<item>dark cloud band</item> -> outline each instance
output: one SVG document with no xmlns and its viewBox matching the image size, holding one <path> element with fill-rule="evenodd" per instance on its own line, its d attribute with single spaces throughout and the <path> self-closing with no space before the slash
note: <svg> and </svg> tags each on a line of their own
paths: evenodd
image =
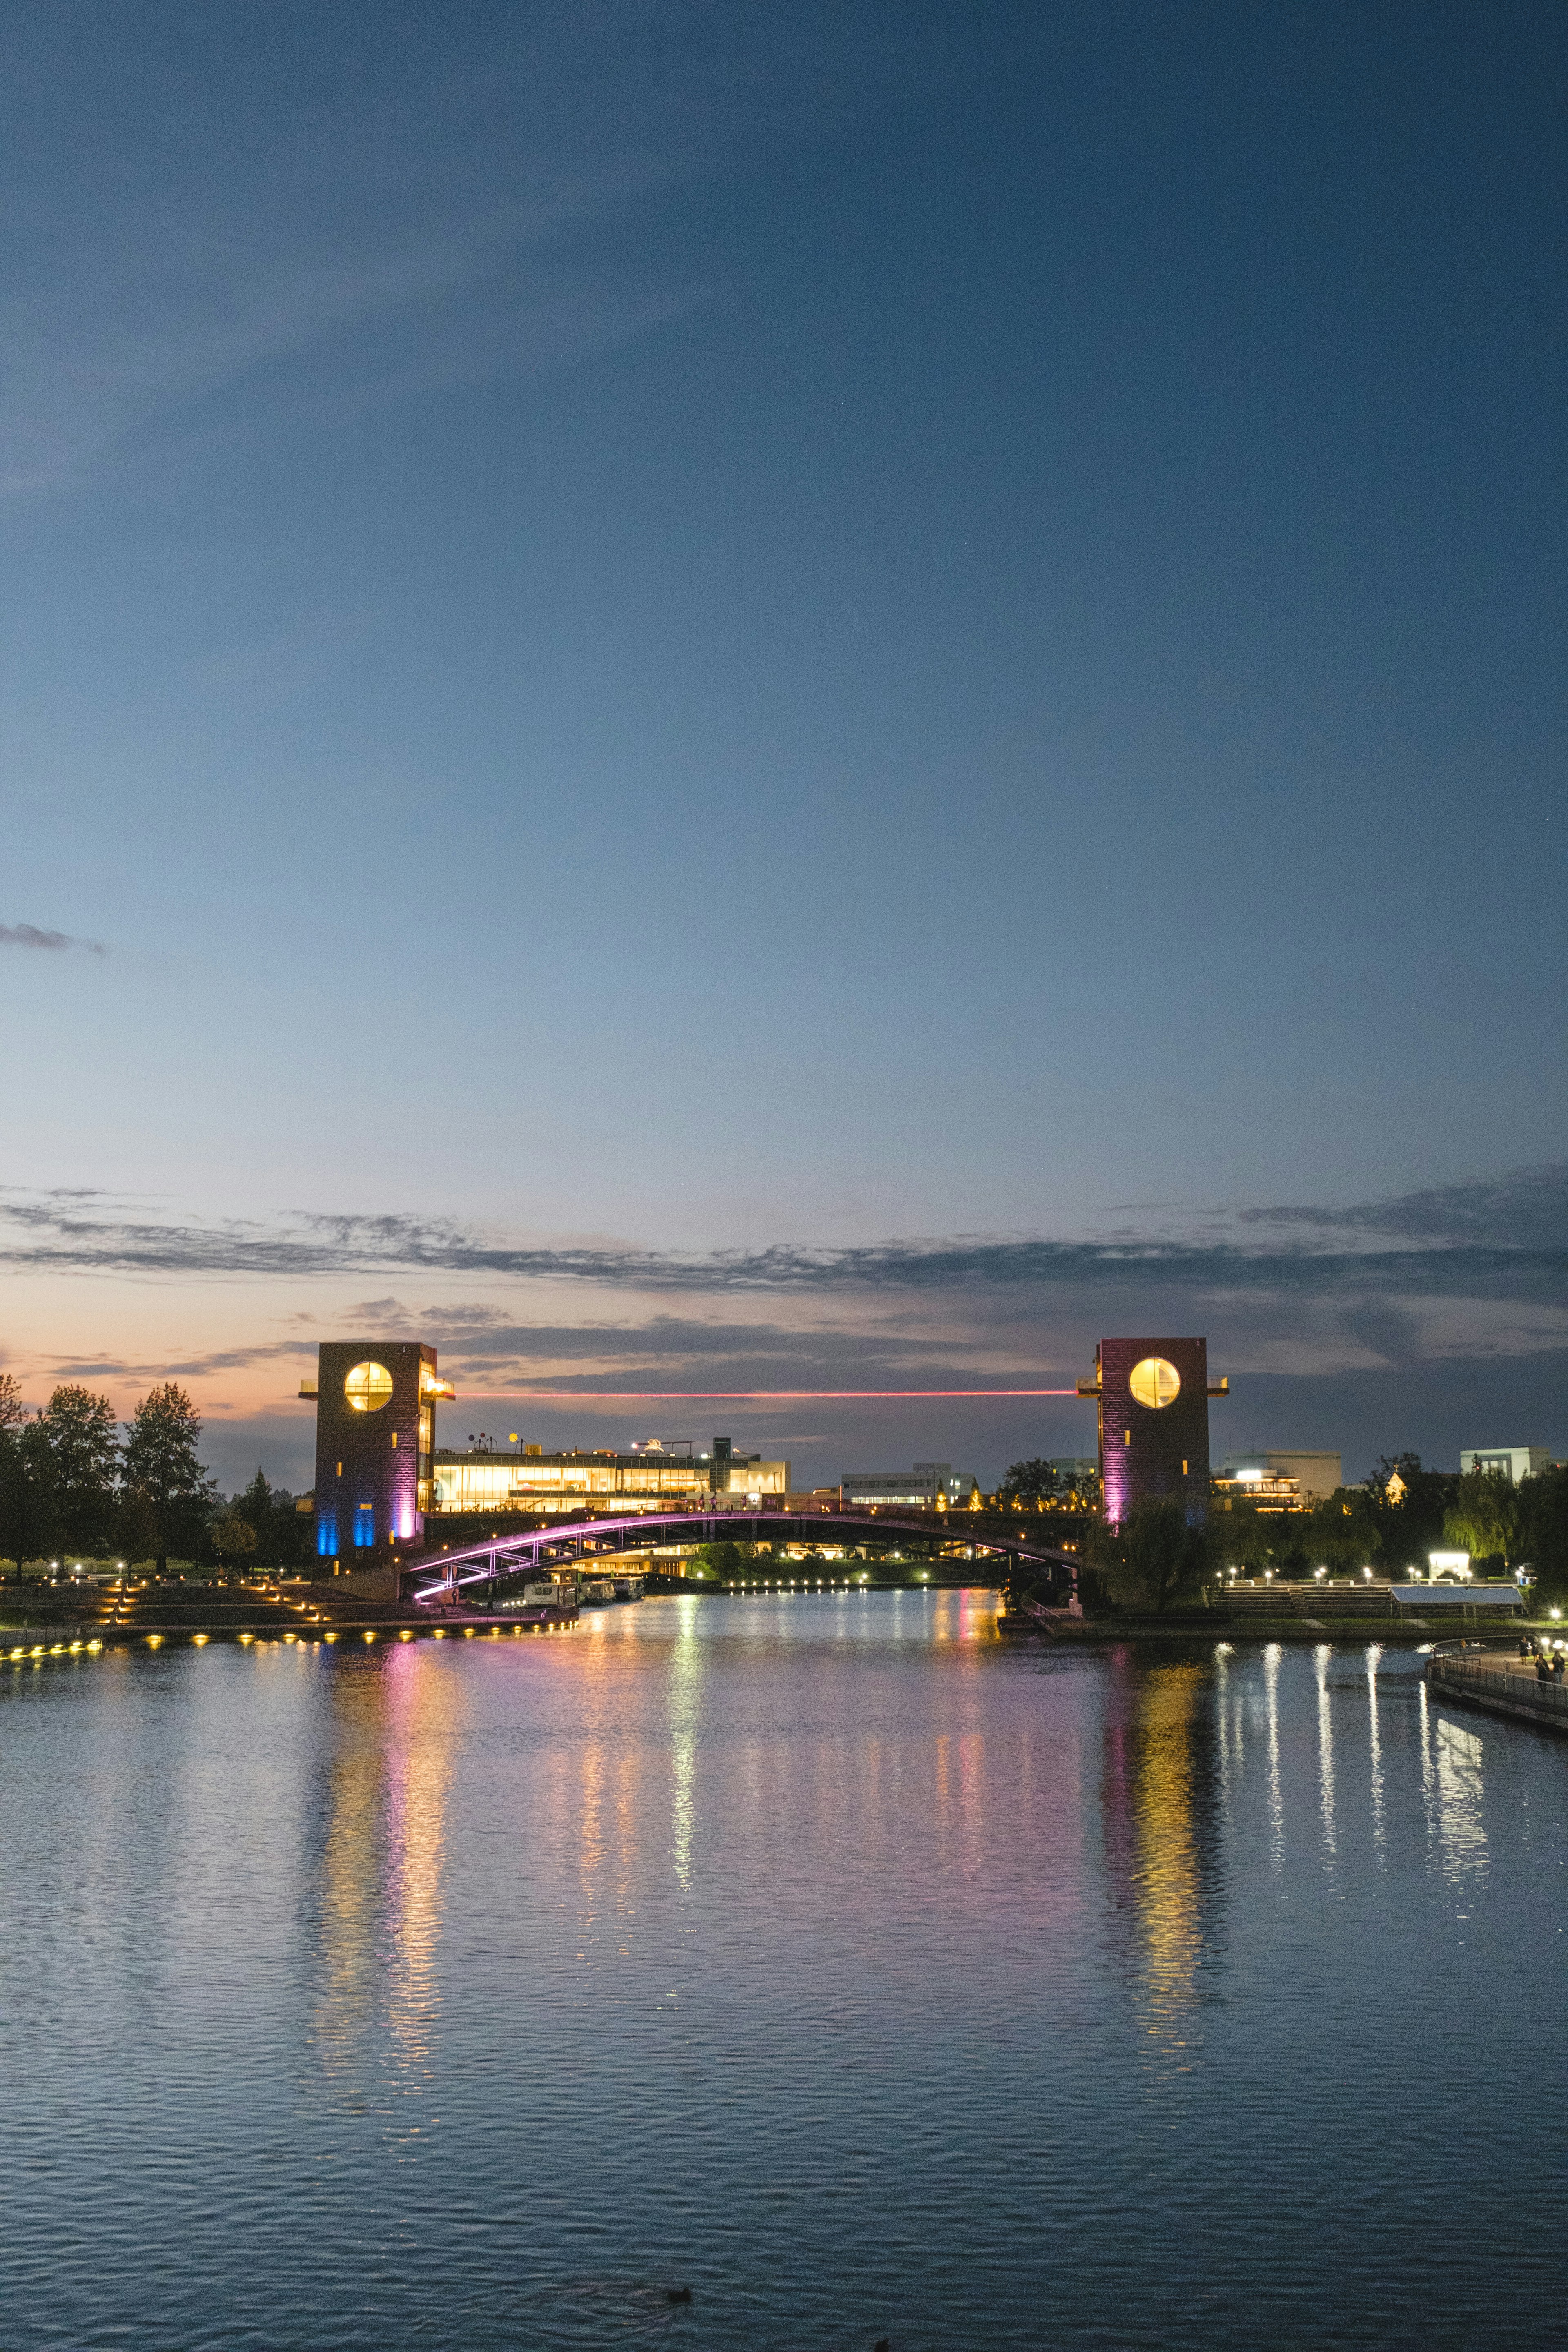
<svg viewBox="0 0 1568 2352">
<path fill-rule="evenodd" d="M 781 1244 L 752 1251 L 683 1253 L 600 1245 L 518 1248 L 448 1221 L 398 1214 L 299 1217 L 274 1224 L 157 1223 L 95 1210 L 79 1193 L 0 1199 L 0 1264 L 17 1270 L 310 1278 L 382 1274 L 590 1284 L 622 1290 L 708 1294 L 943 1293 L 1143 1290 L 1182 1296 L 1260 1295 L 1372 1299 L 1455 1297 L 1557 1306 L 1568 1303 L 1568 1170 L 1561 1167 L 1344 1210 L 1270 1209 L 1238 1213 L 1230 1237 L 1193 1240 L 1120 1234 L 1109 1240 L 959 1237 L 828 1248 Z"/>
</svg>

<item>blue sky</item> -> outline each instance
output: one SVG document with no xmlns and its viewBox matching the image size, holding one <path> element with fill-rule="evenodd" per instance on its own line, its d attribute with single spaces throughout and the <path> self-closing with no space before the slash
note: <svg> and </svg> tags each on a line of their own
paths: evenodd
<svg viewBox="0 0 1568 2352">
<path fill-rule="evenodd" d="M 1549 7 L 342 6 L 46 6 L 7 11 L 0 417 L 0 964 L 7 992 L 4 1348 L 36 1397 L 68 1365 L 122 1398 L 176 1365 L 203 1396 L 217 1448 L 302 1483 L 309 1433 L 292 1353 L 366 1319 L 433 1334 L 473 1396 L 547 1385 L 789 1385 L 1070 1379 L 1103 1328 L 1203 1329 L 1247 1400 L 1246 1442 L 1339 1444 L 1358 1467 L 1387 1445 L 1568 1440 L 1564 1421 L 1563 993 L 1564 19 Z M 993 1474 L 1016 1451 L 1077 1447 L 1070 1408 L 756 1420 L 736 1436 L 787 1444 L 813 1474 L 939 1452 Z M 639 1422 L 535 1411 L 541 1436 L 624 1439 Z"/>
</svg>

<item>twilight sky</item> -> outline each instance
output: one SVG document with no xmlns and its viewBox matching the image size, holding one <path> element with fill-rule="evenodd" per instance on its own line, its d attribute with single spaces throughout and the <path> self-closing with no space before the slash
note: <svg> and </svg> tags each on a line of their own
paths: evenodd
<svg viewBox="0 0 1568 2352">
<path fill-rule="evenodd" d="M 587 1444 L 726 1429 L 816 1478 L 939 1454 L 990 1477 L 1019 1452 L 1092 1450 L 1089 1407 L 526 1404 L 526 1389 L 1065 1385 L 1105 1331 L 1203 1331 L 1234 1386 L 1215 1444 L 1340 1444 L 1353 1475 L 1395 1446 L 1568 1441 L 1563 1009 L 1565 16 L 1556 5 L 7 5 L 0 115 L 0 978 L 5 984 L 0 1354 L 37 1402 L 61 1376 L 108 1388 L 121 1410 L 170 1371 L 199 1395 L 219 1475 L 309 1484 L 312 1413 L 290 1399 L 321 1337 L 427 1336 L 462 1391 L 442 1425 Z"/>
</svg>

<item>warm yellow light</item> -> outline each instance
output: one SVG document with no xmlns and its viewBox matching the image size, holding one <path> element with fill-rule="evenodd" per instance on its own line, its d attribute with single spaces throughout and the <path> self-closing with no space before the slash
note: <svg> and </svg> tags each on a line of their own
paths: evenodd
<svg viewBox="0 0 1568 2352">
<path fill-rule="evenodd" d="M 1158 1409 L 1167 1406 L 1175 1400 L 1181 1390 L 1180 1376 L 1175 1367 L 1163 1358 L 1151 1357 L 1141 1360 L 1133 1369 L 1129 1377 L 1130 1391 L 1136 1402 L 1148 1408 Z"/>
<path fill-rule="evenodd" d="M 321 1637 L 329 1643 L 335 1643 L 339 1636 L 335 1631 L 329 1631 Z"/>
<path fill-rule="evenodd" d="M 248 1645 L 254 1641 L 254 1635 L 248 1632 L 242 1632 L 238 1637 L 241 1645 Z"/>
<path fill-rule="evenodd" d="M 375 1637 L 374 1631 L 368 1629 L 363 1632 L 362 1638 L 367 1643 L 373 1643 Z"/>
<path fill-rule="evenodd" d="M 402 1642 L 408 1642 L 413 1638 L 412 1632 L 405 1628 L 400 1631 L 399 1637 Z"/>
<path fill-rule="evenodd" d="M 344 1393 L 351 1409 L 362 1412 L 373 1412 L 383 1409 L 392 1398 L 394 1384 L 392 1376 L 385 1367 L 373 1361 L 364 1361 L 354 1366 L 345 1378 Z"/>
<path fill-rule="evenodd" d="M 205 1644 L 210 1638 L 205 1633 L 198 1633 L 193 1636 L 193 1645 L 201 1646 Z"/>
<path fill-rule="evenodd" d="M 149 1647 L 155 1648 L 161 1645 L 163 1637 L 155 1633 L 146 1637 Z"/>
</svg>

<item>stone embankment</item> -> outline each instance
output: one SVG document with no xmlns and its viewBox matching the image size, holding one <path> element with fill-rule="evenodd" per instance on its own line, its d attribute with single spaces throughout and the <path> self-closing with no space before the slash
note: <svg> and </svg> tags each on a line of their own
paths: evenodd
<svg viewBox="0 0 1568 2352">
<path fill-rule="evenodd" d="M 1429 1658 L 1426 1672 L 1427 1685 L 1432 1695 L 1459 1700 L 1515 1719 L 1535 1723 L 1568 1734 L 1568 1684 L 1540 1679 L 1534 1661 L 1498 1653 L 1439 1654 Z"/>
</svg>

